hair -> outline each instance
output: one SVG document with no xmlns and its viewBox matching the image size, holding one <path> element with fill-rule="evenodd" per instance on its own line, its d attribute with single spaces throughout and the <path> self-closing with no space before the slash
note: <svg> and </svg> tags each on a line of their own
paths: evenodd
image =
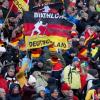
<svg viewBox="0 0 100 100">
<path fill-rule="evenodd" d="M 14 70 L 15 72 L 15 69 L 13 65 L 12 65 L 8 68 L 8 72 L 10 70 Z"/>
</svg>

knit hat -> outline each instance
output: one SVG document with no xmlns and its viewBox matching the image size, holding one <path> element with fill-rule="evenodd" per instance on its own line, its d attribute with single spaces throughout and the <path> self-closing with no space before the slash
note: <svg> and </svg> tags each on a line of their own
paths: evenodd
<svg viewBox="0 0 100 100">
<path fill-rule="evenodd" d="M 88 70 L 88 73 L 93 76 L 95 77 L 98 73 L 99 72 L 95 69 L 92 69 Z"/>
<path fill-rule="evenodd" d="M 100 86 L 100 80 L 98 78 L 97 80 L 93 80 L 93 85 L 98 86 Z"/>
<path fill-rule="evenodd" d="M 37 87 L 36 88 L 36 92 L 39 93 L 41 91 L 45 91 L 45 87 L 41 86 Z"/>
<path fill-rule="evenodd" d="M 16 87 L 18 87 L 20 90 L 20 88 L 19 84 L 15 83 L 12 83 L 10 86 L 10 91 L 11 91 Z"/>
<path fill-rule="evenodd" d="M 36 83 L 36 81 L 35 77 L 32 76 L 34 75 L 30 75 L 29 78 L 28 83 L 31 84 Z"/>
<path fill-rule="evenodd" d="M 58 93 L 59 92 L 57 88 L 56 87 L 52 87 L 50 90 L 51 93 L 57 92 Z"/>
<path fill-rule="evenodd" d="M 49 78 L 47 82 L 48 84 L 52 84 L 55 85 L 56 83 L 56 82 L 55 78 Z"/>
<path fill-rule="evenodd" d="M 74 57 L 72 61 L 72 62 L 79 61 L 81 60 L 77 57 Z"/>
<path fill-rule="evenodd" d="M 1 53 L 6 52 L 6 49 L 4 47 L 0 47 L 0 52 L 3 52 Z"/>
<path fill-rule="evenodd" d="M 74 31 L 75 30 L 71 31 L 71 36 L 74 37 L 78 35 L 78 32 L 76 30 Z"/>
<path fill-rule="evenodd" d="M 84 67 L 88 67 L 89 65 L 85 60 L 82 64 L 81 62 L 81 66 Z"/>
<path fill-rule="evenodd" d="M 71 89 L 68 85 L 67 83 L 63 83 L 61 86 L 61 90 L 70 90 Z"/>
<path fill-rule="evenodd" d="M 2 88 L 0 88 L 0 93 L 2 93 L 6 91 Z"/>
</svg>

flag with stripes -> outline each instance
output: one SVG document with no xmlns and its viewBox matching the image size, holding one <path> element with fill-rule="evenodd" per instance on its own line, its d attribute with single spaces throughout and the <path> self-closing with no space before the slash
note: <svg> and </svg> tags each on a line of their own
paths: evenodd
<svg viewBox="0 0 100 100">
<path fill-rule="evenodd" d="M 38 41 L 35 41 L 35 43 L 34 42 L 32 42 L 32 45 L 34 45 L 34 46 L 32 46 L 32 48 L 36 48 L 36 47 L 34 47 L 35 45 L 39 45 L 41 48 L 43 45 L 42 44 L 45 44 L 45 46 L 48 45 L 46 43 L 48 43 L 49 44 L 51 41 L 54 42 L 56 47 L 60 47 L 60 48 L 68 48 L 68 46 L 66 44 L 67 44 L 67 37 L 68 37 L 68 32 L 72 29 L 73 25 L 72 23 L 67 20 L 64 17 L 59 15 L 59 13 L 57 12 L 56 13 L 50 12 L 50 11 L 52 8 L 51 8 L 48 5 L 46 5 L 47 7 L 46 8 L 48 8 L 48 9 L 46 9 L 44 8 L 44 10 L 42 12 L 40 11 L 41 12 L 33 11 L 33 12 L 26 12 L 26 13 L 25 12 L 23 18 L 24 18 L 24 24 L 23 24 L 24 25 L 24 35 L 29 37 L 30 36 L 30 37 L 35 37 L 35 39 L 32 39 L 32 41 L 36 39 L 38 39 Z M 45 37 L 46 37 L 46 39 L 48 39 L 49 43 L 45 40 Z M 31 40 L 30 38 L 29 39 L 28 38 L 25 40 L 28 42 L 27 40 L 28 39 L 29 41 Z M 42 36 L 43 38 L 40 38 L 38 36 Z M 42 43 L 39 42 L 39 41 L 42 41 Z M 44 35 L 45 37 L 43 37 Z M 36 38 L 37 36 L 38 38 Z M 55 39 L 55 38 L 57 38 Z M 56 5 L 55 6 L 56 6 Z M 40 10 L 40 9 L 39 10 Z M 42 40 L 41 40 L 42 39 Z M 44 40 L 43 39 L 44 39 Z M 39 43 L 38 42 L 39 42 Z M 40 44 L 40 45 L 39 44 Z M 38 46 L 37 46 L 38 47 Z"/>
<path fill-rule="evenodd" d="M 28 11 L 29 10 L 29 5 L 28 4 L 29 3 L 29 0 L 9 0 L 9 5 L 10 7 L 12 6 L 12 11 L 16 13 L 19 11 L 23 12 L 23 11 Z M 13 6 L 12 5 L 13 5 Z"/>
</svg>

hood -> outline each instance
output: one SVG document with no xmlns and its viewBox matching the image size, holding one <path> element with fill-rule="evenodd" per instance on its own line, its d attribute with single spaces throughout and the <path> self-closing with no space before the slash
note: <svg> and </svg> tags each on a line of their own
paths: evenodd
<svg viewBox="0 0 100 100">
<path fill-rule="evenodd" d="M 93 75 L 87 74 L 87 80 L 86 78 L 87 81 L 91 79 L 95 79 L 95 77 L 91 76 Z"/>
</svg>

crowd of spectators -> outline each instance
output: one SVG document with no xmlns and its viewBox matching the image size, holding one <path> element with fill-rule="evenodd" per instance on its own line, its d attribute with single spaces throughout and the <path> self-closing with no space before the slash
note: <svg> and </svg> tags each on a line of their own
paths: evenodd
<svg viewBox="0 0 100 100">
<path fill-rule="evenodd" d="M 68 47 L 70 47 L 66 50 L 56 50 L 53 46 L 53 45 L 42 47 L 37 49 L 38 52 L 39 50 L 39 55 L 32 54 L 32 52 L 36 52 L 36 50 L 35 49 L 26 51 L 27 50 L 19 50 L 18 46 L 14 46 L 11 42 L 13 38 L 14 38 L 19 34 L 23 32 L 23 13 L 19 12 L 14 12 L 14 9 L 10 9 L 11 7 L 10 3 L 8 2 L 11 0 L 0 0 L 0 100 L 100 100 L 100 0 L 76 0 L 76 4 L 74 7 L 68 6 L 68 8 L 66 9 L 60 9 L 60 14 L 64 14 L 62 15 L 67 18 L 70 22 L 74 23 L 75 25 L 69 33 L 70 37 L 68 40 Z M 55 1 L 49 0 L 33 0 L 33 3 L 28 3 L 32 6 L 30 7 L 39 6 L 44 3 L 47 4 L 57 2 L 62 2 L 63 0 L 62 1 L 56 0 Z M 11 10 L 10 12 L 8 11 Z"/>
</svg>

